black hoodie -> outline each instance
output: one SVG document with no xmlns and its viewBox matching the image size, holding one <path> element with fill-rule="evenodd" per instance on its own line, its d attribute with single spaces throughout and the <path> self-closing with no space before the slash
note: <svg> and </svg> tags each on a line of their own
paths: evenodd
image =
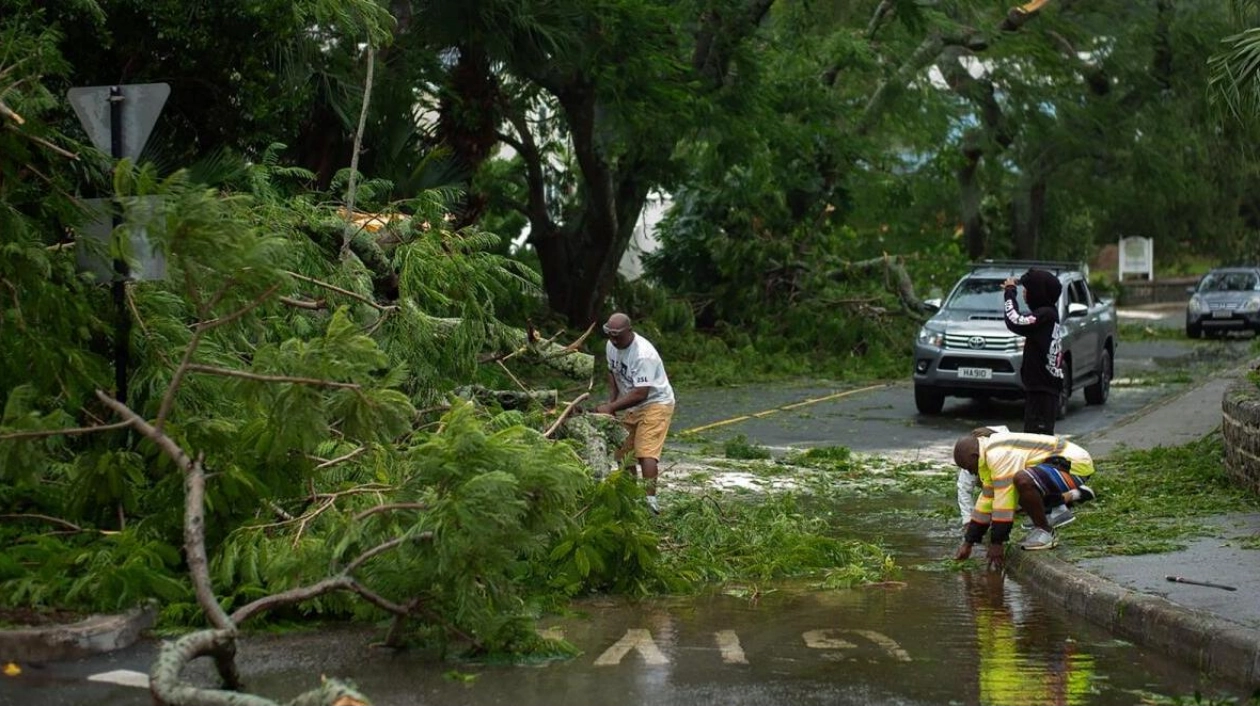
<svg viewBox="0 0 1260 707">
<path fill-rule="evenodd" d="M 1021 314 L 1018 309 L 1016 287 L 1005 288 L 1004 319 L 1008 330 L 1026 337 L 1022 366 L 1020 372 L 1025 391 L 1059 393 L 1063 386 L 1062 330 L 1059 325 L 1058 300 L 1062 291 L 1062 286 L 1056 275 L 1043 270 L 1031 269 L 1018 280 L 1025 288 L 1025 299 L 1032 311 L 1028 314 Z"/>
</svg>

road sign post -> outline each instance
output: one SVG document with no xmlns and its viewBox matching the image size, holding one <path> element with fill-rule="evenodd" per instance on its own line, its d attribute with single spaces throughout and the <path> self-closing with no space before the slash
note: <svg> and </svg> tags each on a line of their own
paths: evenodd
<svg viewBox="0 0 1260 707">
<path fill-rule="evenodd" d="M 108 151 L 114 160 L 138 158 L 171 91 L 167 83 L 71 88 L 67 96 L 89 137 L 99 150 Z M 111 288 L 117 327 L 114 345 L 116 399 L 126 404 L 131 322 L 126 303 L 126 281 L 134 276 L 121 252 L 116 252 L 112 262 Z M 117 208 L 107 208 L 108 217 L 102 217 L 97 223 L 107 220 L 111 234 L 121 225 L 121 216 Z M 128 246 L 134 245 L 135 234 L 128 234 Z M 139 273 L 141 280 L 148 274 L 147 268 Z M 85 224 L 85 231 L 93 228 L 94 224 Z"/>
</svg>

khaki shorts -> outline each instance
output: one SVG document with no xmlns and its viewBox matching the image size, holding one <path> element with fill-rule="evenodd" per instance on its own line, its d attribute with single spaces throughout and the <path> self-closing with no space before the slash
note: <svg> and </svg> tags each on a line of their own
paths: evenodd
<svg viewBox="0 0 1260 707">
<path fill-rule="evenodd" d="M 628 412 L 621 420 L 628 432 L 627 438 L 615 455 L 620 462 L 632 449 L 636 458 L 651 458 L 659 461 L 674 411 L 674 404 L 650 404 Z"/>
</svg>

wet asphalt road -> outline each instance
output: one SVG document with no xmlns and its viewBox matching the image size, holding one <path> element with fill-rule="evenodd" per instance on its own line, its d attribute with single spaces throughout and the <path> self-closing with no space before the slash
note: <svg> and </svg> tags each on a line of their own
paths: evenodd
<svg viewBox="0 0 1260 707">
<path fill-rule="evenodd" d="M 915 408 L 912 384 L 908 379 L 879 384 L 811 383 L 680 392 L 670 443 L 720 441 L 742 434 L 751 442 L 774 449 L 843 446 L 860 453 L 935 458 L 961 434 L 978 426 L 1005 425 L 1016 431 L 1022 429 L 1023 401 L 977 400 L 949 397 L 941 415 L 920 415 Z M 1087 405 L 1080 390 L 1073 396 L 1067 417 L 1056 424 L 1056 433 L 1079 438 L 1113 425 L 1209 376 L 1214 371 L 1241 363 L 1248 357 L 1252 339 L 1239 337 L 1221 341 L 1199 342 L 1168 340 L 1126 342 L 1117 348 L 1116 378 L 1106 405 Z"/>
<path fill-rule="evenodd" d="M 782 600 L 781 610 L 766 612 L 727 597 L 691 603 L 617 606 L 594 604 L 558 622 L 586 655 L 572 662 L 529 669 L 509 666 L 454 666 L 414 656 L 392 656 L 368 647 L 374 632 L 341 628 L 309 636 L 258 636 L 247 641 L 241 656 L 242 670 L 254 674 L 253 687 L 269 695 L 291 695 L 310 687 L 314 675 L 353 675 L 380 703 L 499 704 L 690 704 L 1037 703 L 1036 694 L 986 694 L 984 638 L 976 628 L 996 616 L 1009 625 L 1021 648 L 1014 658 L 1062 674 L 1063 647 L 1088 660 L 1088 692 L 1071 696 L 1072 703 L 1138 703 L 1144 690 L 1182 695 L 1201 688 L 1193 674 L 1050 610 L 1012 584 L 993 601 L 959 585 L 961 576 L 910 572 L 906 589 L 890 592 L 850 591 Z M 875 385 L 808 384 L 681 392 L 675 431 L 705 428 L 670 444 L 724 439 L 737 434 L 774 448 L 844 445 L 857 452 L 939 456 L 960 433 L 982 424 L 1021 425 L 1021 403 L 949 400 L 942 416 L 921 416 L 915 409 L 909 380 Z M 1106 406 L 1086 406 L 1079 393 L 1058 432 L 1078 436 L 1115 424 L 1193 383 L 1196 376 L 1240 362 L 1250 355 L 1251 339 L 1216 342 L 1162 341 L 1124 343 L 1117 355 L 1117 383 Z M 29 668 L 19 682 L 0 677 L 0 704 L 149 704 L 147 690 L 88 680 L 114 669 L 141 680 L 155 654 L 155 643 L 145 642 L 129 649 L 82 661 Z M 920 562 L 947 554 L 956 538 L 915 532 Z M 453 666 L 461 673 L 482 675 L 465 687 L 447 673 Z M 625 641 L 629 647 L 614 663 L 603 662 Z M 916 662 L 907 673 L 898 649 Z M 204 664 L 193 673 L 211 677 Z M 917 614 L 930 604 L 937 613 Z"/>
</svg>

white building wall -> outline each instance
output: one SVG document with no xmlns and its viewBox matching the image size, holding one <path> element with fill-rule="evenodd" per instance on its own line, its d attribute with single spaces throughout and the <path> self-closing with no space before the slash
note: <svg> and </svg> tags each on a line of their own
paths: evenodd
<svg viewBox="0 0 1260 707">
<path fill-rule="evenodd" d="M 629 244 L 619 264 L 618 273 L 628 280 L 638 280 L 644 273 L 641 256 L 656 251 L 660 245 L 656 233 L 658 224 L 664 217 L 672 202 L 668 195 L 660 192 L 652 192 L 648 196 L 633 233 Z"/>
</svg>

